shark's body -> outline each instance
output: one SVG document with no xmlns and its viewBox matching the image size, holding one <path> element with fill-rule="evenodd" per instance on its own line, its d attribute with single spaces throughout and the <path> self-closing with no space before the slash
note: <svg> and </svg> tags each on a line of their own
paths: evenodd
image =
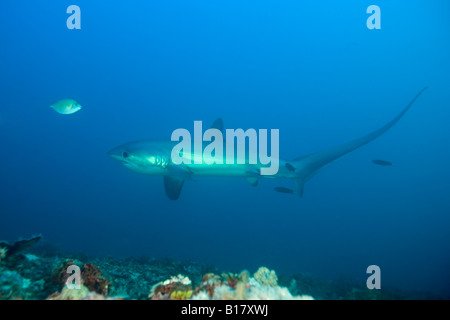
<svg viewBox="0 0 450 320">
<path fill-rule="evenodd" d="M 140 174 L 164 177 L 165 190 L 168 197 L 173 200 L 178 199 L 185 180 L 189 180 L 199 176 L 222 176 L 245 177 L 252 185 L 256 186 L 260 178 L 285 179 L 292 179 L 295 184 L 295 190 L 279 187 L 274 190 L 285 193 L 294 193 L 302 196 L 304 183 L 313 177 L 321 168 L 348 153 L 372 141 L 390 129 L 409 109 L 414 102 L 427 88 L 423 88 L 395 118 L 380 128 L 360 138 L 330 149 L 297 158 L 291 161 L 279 159 L 279 171 L 273 175 L 261 175 L 261 168 L 267 165 L 262 165 L 259 161 L 255 164 L 236 164 L 215 164 L 187 164 L 175 165 L 171 160 L 171 153 L 173 148 L 178 142 L 158 140 L 144 140 L 127 143 L 115 148 L 109 152 L 110 156 L 123 163 L 125 167 Z M 222 122 L 219 118 L 212 126 L 223 131 Z M 194 154 L 190 153 L 187 157 L 194 159 Z"/>
</svg>

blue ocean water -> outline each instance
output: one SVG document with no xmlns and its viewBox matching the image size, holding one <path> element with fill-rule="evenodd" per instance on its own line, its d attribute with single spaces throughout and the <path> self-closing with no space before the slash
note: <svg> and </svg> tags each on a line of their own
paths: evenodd
<svg viewBox="0 0 450 320">
<path fill-rule="evenodd" d="M 190 259 L 234 270 L 255 269 L 263 264 L 282 273 L 309 272 L 329 280 L 345 275 L 366 283 L 368 265 L 380 265 L 383 285 L 407 290 L 426 290 L 449 298 L 450 278 L 450 175 L 449 162 L 450 42 L 449 1 L 443 1 L 325 1 L 119 1 L 97 2 L 82 0 L 37 2 L 4 0 L 0 6 L 0 136 L 1 148 L 0 241 L 42 233 L 47 241 L 67 250 L 105 256 L 146 255 Z M 276 186 L 292 187 L 290 181 L 262 180 L 256 188 L 242 178 L 203 178 L 185 183 L 180 198 L 174 202 L 166 198 L 161 178 L 134 174 L 106 155 L 110 149 L 128 141 L 147 138 L 168 138 L 175 128 L 192 128 L 194 119 L 209 123 L 222 116 L 226 128 L 275 128 L 280 130 L 280 157 L 288 159 L 329 148 L 361 136 L 385 124 L 399 113 L 423 86 L 430 86 L 400 122 L 379 139 L 331 164 L 306 184 L 303 198 L 273 192 Z M 60 115 L 48 106 L 66 97 L 78 100 L 84 109 L 72 115 Z M 81 8 L 81 30 L 68 30 L 66 7 L 74 4 Z M 366 7 L 374 4 L 381 8 L 381 30 L 368 30 Z M 386 168 L 372 164 L 373 159 L 391 160 L 395 165 Z"/>
</svg>

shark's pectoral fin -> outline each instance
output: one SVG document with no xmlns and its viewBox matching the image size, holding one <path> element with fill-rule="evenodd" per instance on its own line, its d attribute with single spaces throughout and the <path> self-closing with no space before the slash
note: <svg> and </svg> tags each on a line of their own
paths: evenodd
<svg viewBox="0 0 450 320">
<path fill-rule="evenodd" d="M 257 186 L 258 184 L 258 178 L 256 177 L 248 177 L 246 178 L 249 183 L 253 186 Z"/>
<path fill-rule="evenodd" d="M 179 198 L 181 191 L 183 185 L 185 180 L 176 177 L 170 176 L 164 176 L 164 183 L 166 195 L 167 195 L 169 199 L 173 200 L 177 200 Z"/>
<path fill-rule="evenodd" d="M 189 169 L 188 167 L 183 164 L 178 165 L 172 164 L 170 164 L 168 168 L 170 175 L 179 179 L 186 180 L 192 180 L 192 173 Z"/>
</svg>

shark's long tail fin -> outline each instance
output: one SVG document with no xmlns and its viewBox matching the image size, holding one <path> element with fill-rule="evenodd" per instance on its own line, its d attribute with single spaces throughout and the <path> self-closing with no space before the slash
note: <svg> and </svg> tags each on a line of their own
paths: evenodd
<svg viewBox="0 0 450 320">
<path fill-rule="evenodd" d="M 384 133 L 397 123 L 402 116 L 407 112 L 416 100 L 428 87 L 426 87 L 421 90 L 401 112 L 393 119 L 385 125 L 378 129 L 360 138 L 351 141 L 339 146 L 330 149 L 315 153 L 295 159 L 291 162 L 295 169 L 297 176 L 294 180 L 296 185 L 298 194 L 302 197 L 303 191 L 303 184 L 312 177 L 322 168 L 333 161 L 358 148 L 372 141 Z"/>
</svg>

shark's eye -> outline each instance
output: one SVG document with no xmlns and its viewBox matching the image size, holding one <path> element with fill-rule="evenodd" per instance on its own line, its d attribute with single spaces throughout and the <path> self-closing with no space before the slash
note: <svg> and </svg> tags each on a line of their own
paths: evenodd
<svg viewBox="0 0 450 320">
<path fill-rule="evenodd" d="M 129 156 L 127 152 L 126 151 L 122 153 L 124 154 L 122 154 L 123 158 L 127 158 Z"/>
</svg>

